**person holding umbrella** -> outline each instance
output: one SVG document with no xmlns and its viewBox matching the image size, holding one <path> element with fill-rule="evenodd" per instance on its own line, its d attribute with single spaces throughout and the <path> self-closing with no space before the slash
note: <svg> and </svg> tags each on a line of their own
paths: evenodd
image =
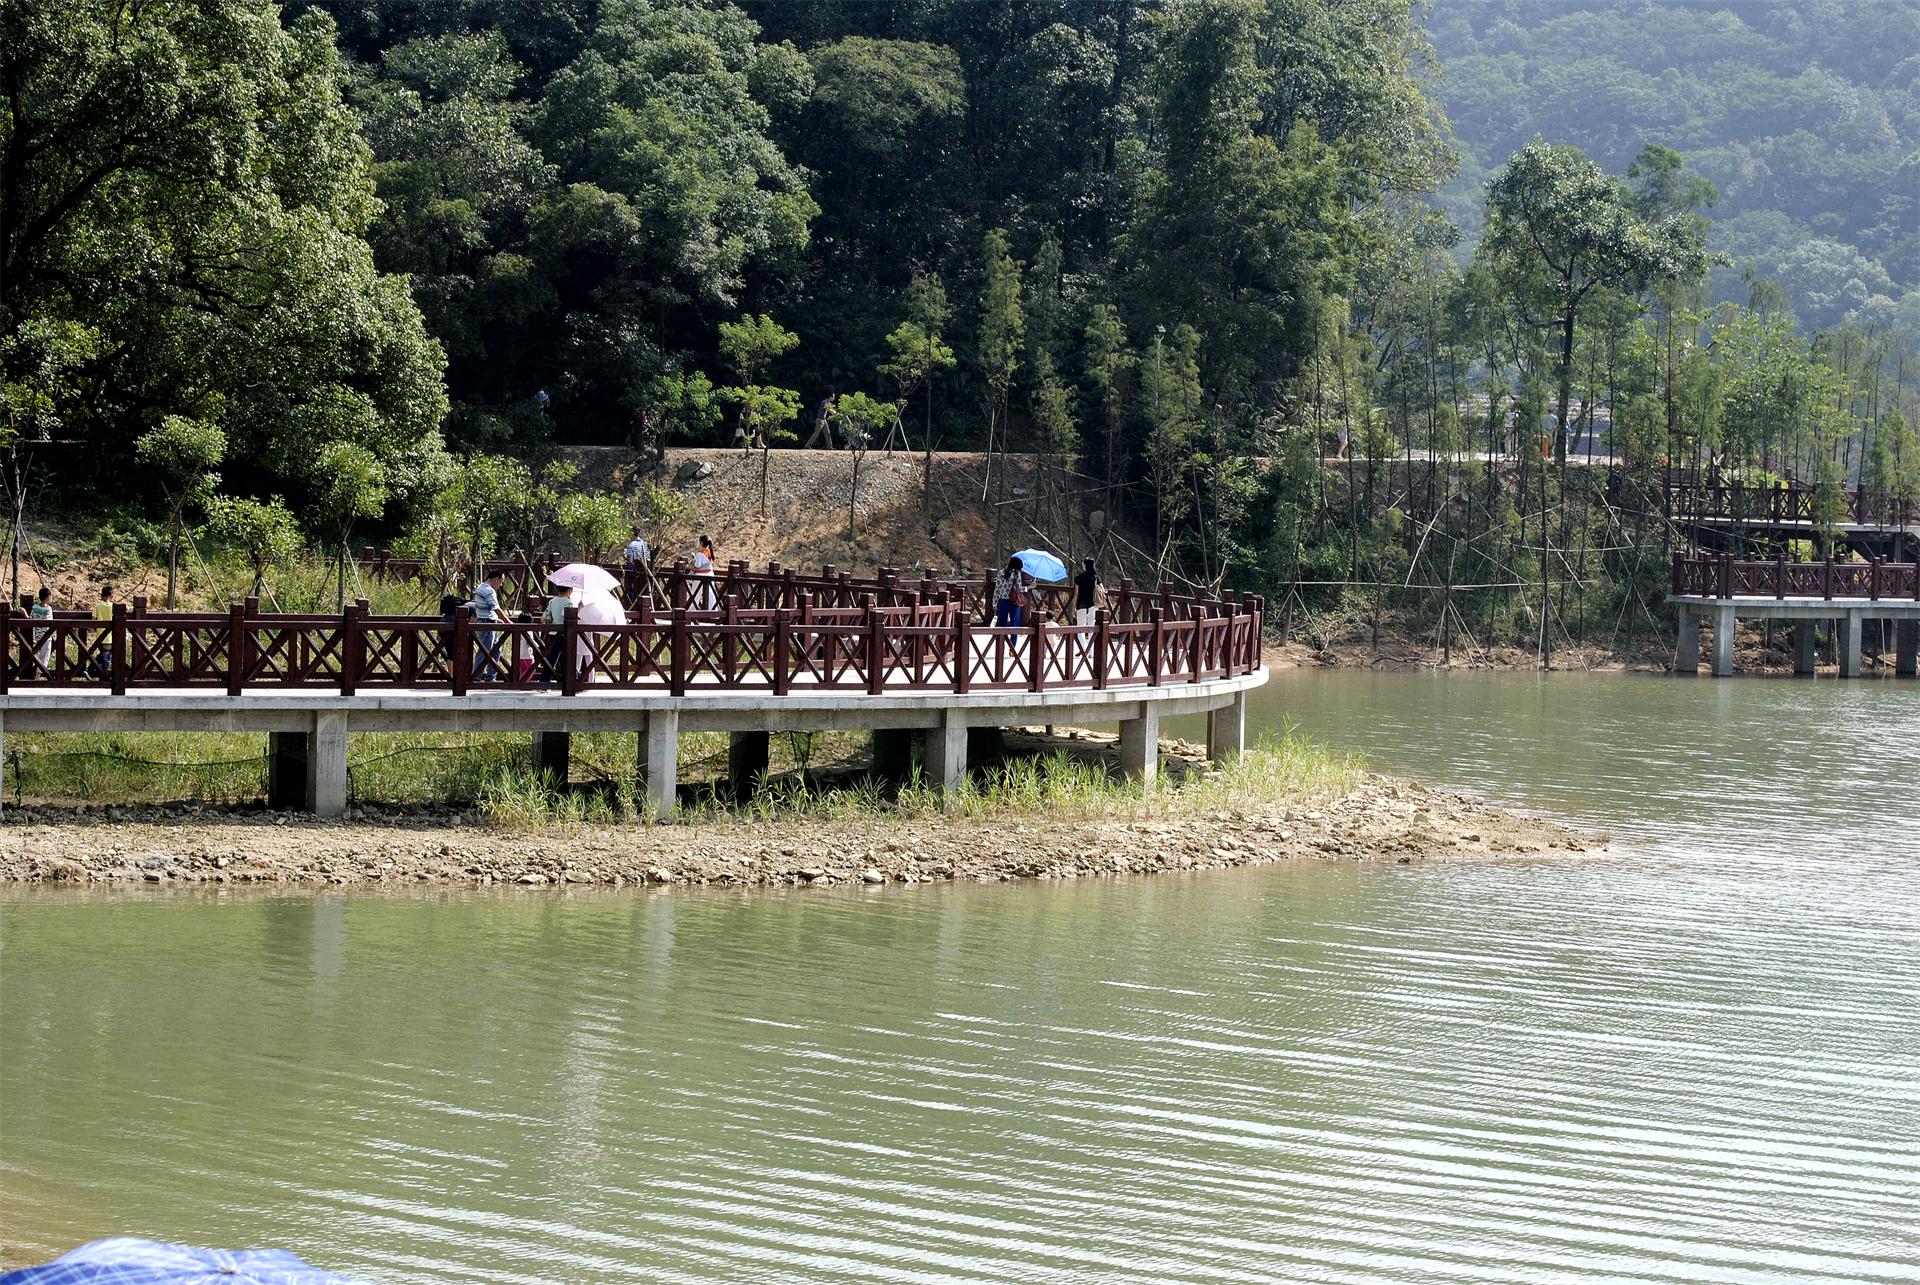
<svg viewBox="0 0 1920 1285">
<path fill-rule="evenodd" d="M 544 642 L 541 681 L 557 681 L 563 661 L 565 615 L 572 602 L 573 586 L 569 584 L 553 584 L 554 593 L 549 597 L 542 617 L 548 631 Z"/>
<path fill-rule="evenodd" d="M 995 577 L 994 590 L 994 609 L 996 626 L 1002 628 L 1014 628 L 1021 624 L 1028 593 L 1035 580 L 1024 570 L 1019 556 L 1011 556 L 1006 565 Z"/>
<path fill-rule="evenodd" d="M 583 675 L 590 669 L 594 658 L 598 631 L 589 630 L 590 626 L 625 625 L 627 620 L 619 596 L 619 581 L 602 567 L 587 563 L 571 563 L 554 570 L 548 577 L 551 584 L 568 588 L 568 603 L 578 608 L 577 620 L 580 627 L 573 662 Z M 557 671 L 563 658 L 555 658 L 554 667 Z M 564 624 L 564 606 L 560 618 Z"/>
</svg>

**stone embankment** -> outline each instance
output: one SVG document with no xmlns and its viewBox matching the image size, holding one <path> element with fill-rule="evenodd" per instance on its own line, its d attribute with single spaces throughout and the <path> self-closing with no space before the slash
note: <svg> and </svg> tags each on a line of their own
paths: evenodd
<svg viewBox="0 0 1920 1285">
<path fill-rule="evenodd" d="M 1195 814 L 1057 819 L 1013 812 L 984 822 L 941 817 L 745 822 L 714 820 L 651 827 L 582 825 L 504 832 L 461 814 L 410 811 L 329 822 L 270 813 L 194 807 L 12 810 L 0 832 L 0 880 L 134 885 L 487 886 L 538 889 L 570 886 L 690 885 L 760 887 L 1047 879 L 1182 872 L 1292 860 L 1413 862 L 1484 857 L 1558 857 L 1590 851 L 1601 842 L 1561 826 L 1431 788 L 1368 774 L 1347 794 L 1327 801 Z"/>
</svg>

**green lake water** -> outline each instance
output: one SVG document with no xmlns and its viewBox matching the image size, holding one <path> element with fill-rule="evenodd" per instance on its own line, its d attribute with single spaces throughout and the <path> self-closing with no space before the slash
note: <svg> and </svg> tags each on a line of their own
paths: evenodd
<svg viewBox="0 0 1920 1285">
<path fill-rule="evenodd" d="M 1612 829 L 1606 856 L 1460 864 L 1290 866 L 1154 879 L 771 893 L 438 894 L 325 896 L 0 891 L 0 1267 L 20 1266 L 101 1234 L 133 1233 L 212 1244 L 284 1246 L 368 1281 L 1338 1282 L 1914 1281 L 1920 1261 L 1920 685 L 1867 682 L 1279 673 L 1255 712 L 1368 753 L 1374 765 Z"/>
</svg>

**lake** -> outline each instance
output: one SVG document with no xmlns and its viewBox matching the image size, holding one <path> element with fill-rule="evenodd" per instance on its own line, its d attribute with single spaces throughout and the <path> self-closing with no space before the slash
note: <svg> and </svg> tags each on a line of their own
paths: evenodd
<svg viewBox="0 0 1920 1285">
<path fill-rule="evenodd" d="M 0 890 L 0 1266 L 17 1266 L 119 1231 L 222 1245 L 276 1244 L 370 1281 L 1323 1282 L 1911 1281 L 1920 1275 L 1920 692 L 1914 683 L 1293 671 L 1259 693 L 1255 723 L 1290 721 L 1391 771 L 1475 790 L 1615 833 L 1605 856 L 1407 866 L 1303 865 L 1142 879 L 816 891 L 317 895 Z"/>
</svg>

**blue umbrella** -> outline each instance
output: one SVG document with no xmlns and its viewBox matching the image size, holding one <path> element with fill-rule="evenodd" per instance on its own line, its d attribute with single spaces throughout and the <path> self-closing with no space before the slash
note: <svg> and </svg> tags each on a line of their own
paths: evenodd
<svg viewBox="0 0 1920 1285">
<path fill-rule="evenodd" d="M 1027 573 L 1042 582 L 1066 582 L 1069 578 L 1068 568 L 1056 555 L 1042 549 L 1030 548 L 1016 552 L 1013 556 L 1020 562 Z"/>
<path fill-rule="evenodd" d="M 168 1244 L 134 1237 L 113 1237 L 88 1243 L 49 1263 L 0 1275 L 0 1285 L 355 1285 L 347 1278 L 313 1268 L 291 1253 L 280 1250 L 218 1250 Z"/>
</svg>

